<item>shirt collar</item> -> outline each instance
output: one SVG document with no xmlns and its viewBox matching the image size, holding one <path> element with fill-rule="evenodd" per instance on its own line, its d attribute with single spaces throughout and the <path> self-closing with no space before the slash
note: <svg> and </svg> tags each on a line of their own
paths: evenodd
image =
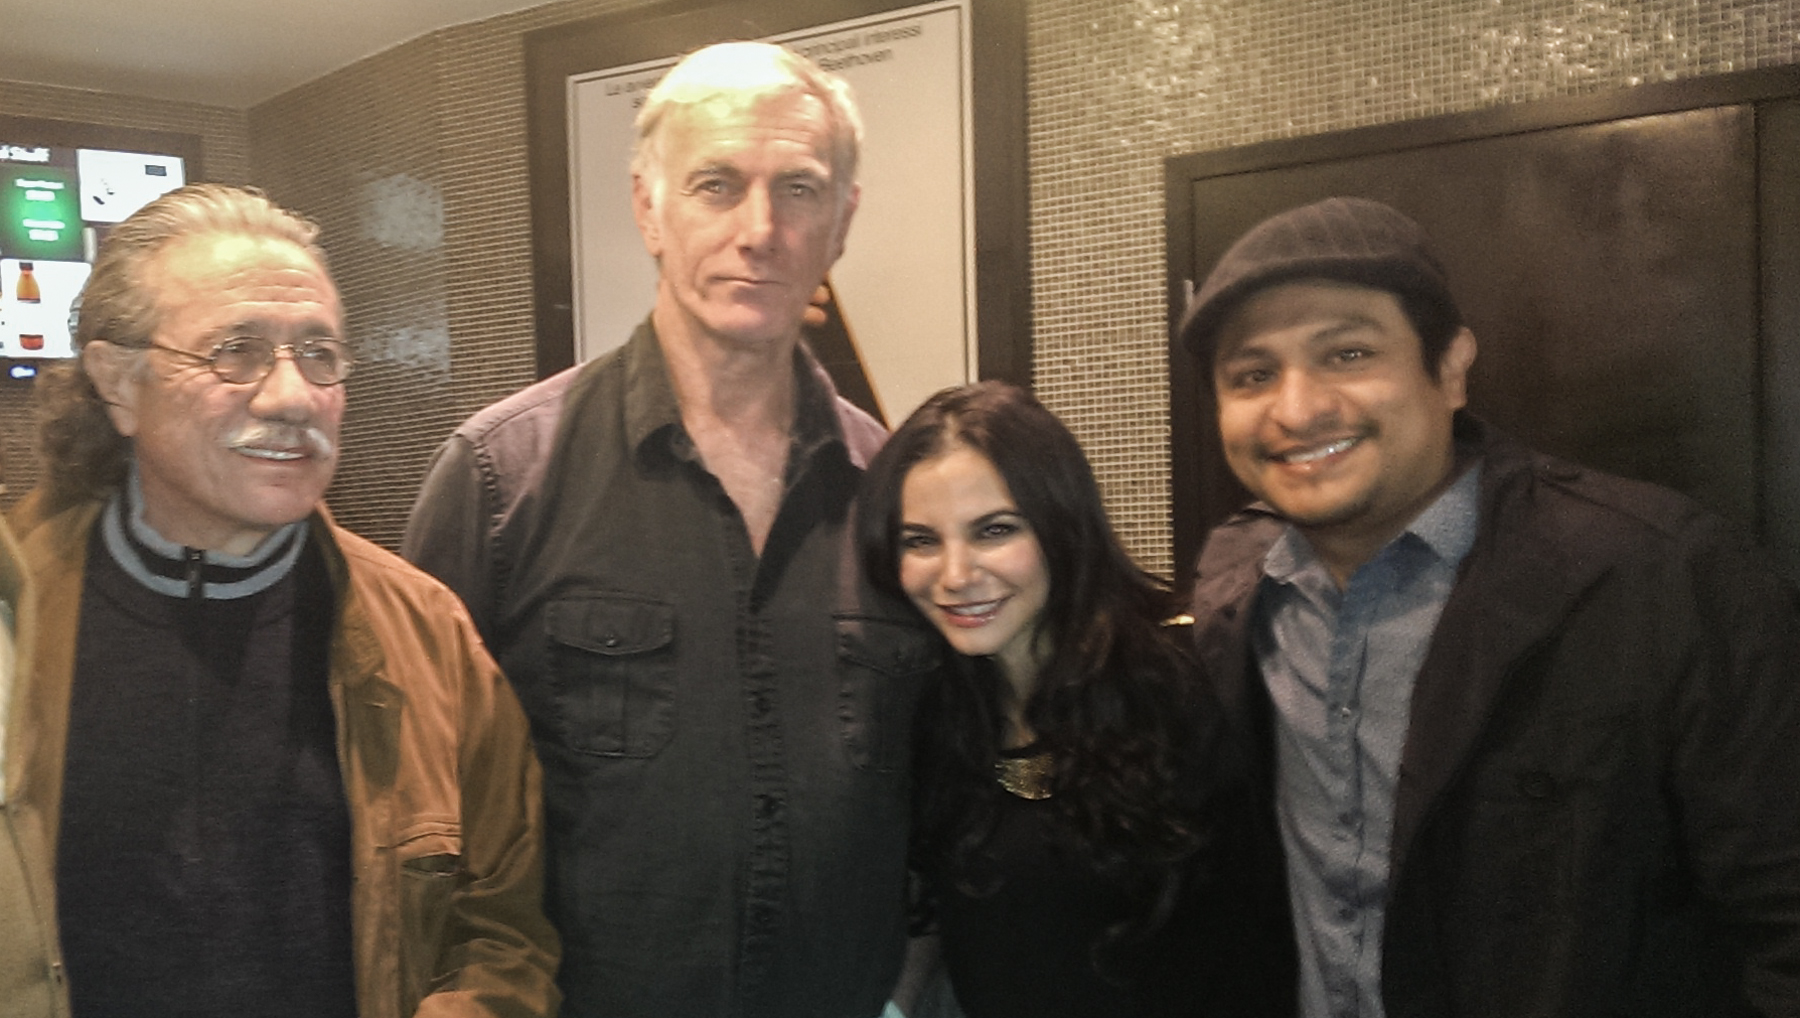
<svg viewBox="0 0 1800 1018">
<path fill-rule="evenodd" d="M 1478 461 L 1470 466 L 1377 555 L 1410 537 L 1451 568 L 1456 568 L 1472 547 L 1478 533 L 1481 465 Z M 1312 546 L 1295 526 L 1289 523 L 1264 556 L 1263 571 L 1267 578 L 1279 583 L 1298 584 L 1309 574 L 1320 574 L 1331 581 Z"/>
<path fill-rule="evenodd" d="M 1478 532 L 1481 465 L 1475 462 L 1419 516 L 1408 529 L 1442 560 L 1453 567 L 1458 565 L 1472 547 Z"/>
<path fill-rule="evenodd" d="M 647 318 L 636 330 L 622 352 L 625 376 L 624 407 L 626 434 L 631 449 L 640 453 L 652 436 L 680 427 L 680 412 L 661 347 Z"/>
<path fill-rule="evenodd" d="M 626 378 L 625 421 L 629 446 L 639 455 L 647 451 L 647 443 L 660 436 L 670 450 L 687 459 L 693 455 L 692 444 L 681 425 L 680 408 L 668 372 L 666 361 L 649 319 L 640 324 L 623 351 Z M 797 344 L 794 356 L 796 407 L 790 474 L 794 464 L 805 461 L 829 445 L 844 445 L 835 409 L 835 391 L 827 375 L 803 342 Z"/>
</svg>

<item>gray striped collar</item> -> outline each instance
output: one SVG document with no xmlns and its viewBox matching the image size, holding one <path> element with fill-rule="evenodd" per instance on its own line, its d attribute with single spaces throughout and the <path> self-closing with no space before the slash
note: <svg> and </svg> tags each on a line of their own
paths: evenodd
<svg viewBox="0 0 1800 1018">
<path fill-rule="evenodd" d="M 166 596 L 226 600 L 247 597 L 267 589 L 289 573 L 304 547 L 307 527 L 304 520 L 289 524 L 268 535 L 248 556 L 237 556 L 185 546 L 164 538 L 144 521 L 141 486 L 137 466 L 133 461 L 126 484 L 111 497 L 101 516 L 102 539 L 110 555 L 127 573 L 150 590 Z"/>
</svg>

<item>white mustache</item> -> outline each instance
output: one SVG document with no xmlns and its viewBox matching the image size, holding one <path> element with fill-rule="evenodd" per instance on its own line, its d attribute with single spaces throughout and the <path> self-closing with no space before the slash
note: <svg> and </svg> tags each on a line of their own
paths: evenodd
<svg viewBox="0 0 1800 1018">
<path fill-rule="evenodd" d="M 228 435 L 224 444 L 230 449 L 298 449 L 315 458 L 328 459 L 334 456 L 335 448 L 332 439 L 322 430 L 315 426 L 254 419 L 240 426 Z"/>
</svg>

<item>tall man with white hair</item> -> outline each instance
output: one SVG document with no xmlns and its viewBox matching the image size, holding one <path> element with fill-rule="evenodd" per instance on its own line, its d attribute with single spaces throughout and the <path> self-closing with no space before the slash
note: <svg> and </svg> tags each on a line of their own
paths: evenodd
<svg viewBox="0 0 1800 1018">
<path fill-rule="evenodd" d="M 904 938 L 907 740 L 913 702 L 935 646 L 903 606 L 862 583 L 845 533 L 860 472 L 884 437 L 879 425 L 838 397 L 799 333 L 810 296 L 841 252 L 857 199 L 858 116 L 843 83 L 781 46 L 731 42 L 693 53 L 665 76 L 641 110 L 632 176 L 636 221 L 660 275 L 653 311 L 622 349 L 534 385 L 471 418 L 440 449 L 409 523 L 403 552 L 462 594 L 524 701 L 547 777 L 549 909 L 565 940 L 565 1015 L 872 1018 L 896 982 Z"/>
</svg>

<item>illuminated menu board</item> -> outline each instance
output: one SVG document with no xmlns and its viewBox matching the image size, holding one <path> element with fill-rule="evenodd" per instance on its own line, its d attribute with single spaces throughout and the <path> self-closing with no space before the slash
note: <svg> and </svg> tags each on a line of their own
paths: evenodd
<svg viewBox="0 0 1800 1018">
<path fill-rule="evenodd" d="M 0 358 L 55 358 L 72 356 L 70 311 L 87 278 L 96 249 L 106 230 L 157 196 L 185 183 L 185 163 L 181 157 L 161 154 L 23 144 L 0 138 Z"/>
</svg>

